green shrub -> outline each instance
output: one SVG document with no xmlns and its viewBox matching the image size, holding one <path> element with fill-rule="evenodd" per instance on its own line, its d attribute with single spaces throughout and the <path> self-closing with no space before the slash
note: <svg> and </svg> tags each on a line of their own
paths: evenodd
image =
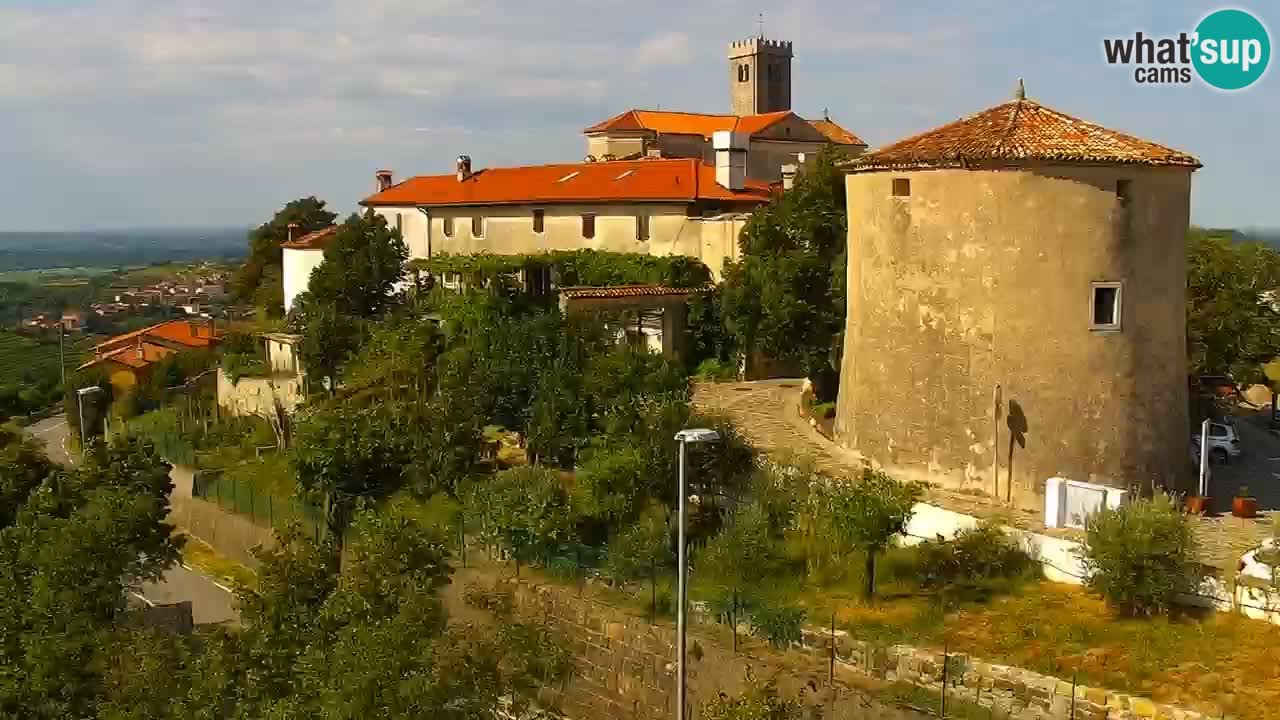
<svg viewBox="0 0 1280 720">
<path fill-rule="evenodd" d="M 992 525 L 984 525 L 977 528 L 962 530 L 952 540 L 930 541 L 917 546 L 919 557 L 919 583 L 926 588 L 938 588 L 954 586 L 978 586 L 994 580 L 1030 577 L 1037 566 L 1029 555 L 1007 537 L 1001 529 Z"/>
<path fill-rule="evenodd" d="M 1088 587 L 1119 612 L 1132 616 L 1149 615 L 1168 611 L 1178 594 L 1193 591 L 1199 580 L 1196 568 L 1198 545 L 1190 524 L 1178 505 L 1168 495 L 1160 494 L 1151 499 L 1140 499 L 1115 509 L 1104 508 L 1086 519 L 1086 539 L 1081 554 L 1086 570 Z"/>
<path fill-rule="evenodd" d="M 730 381 L 738 379 L 738 369 L 735 363 L 717 358 L 708 358 L 699 363 L 694 374 L 698 380 L 711 382 L 720 381 Z"/>
<path fill-rule="evenodd" d="M 646 611 L 652 617 L 668 617 L 674 615 L 675 603 L 671 589 L 664 587 L 658 587 L 646 601 L 645 606 Z"/>
<path fill-rule="evenodd" d="M 824 402 L 813 405 L 811 409 L 811 416 L 818 418 L 825 419 L 834 417 L 836 412 L 836 402 Z"/>
<path fill-rule="evenodd" d="M 756 609 L 751 616 L 752 632 L 758 637 L 762 637 L 772 646 L 778 649 L 785 649 L 793 643 L 798 643 L 801 639 L 801 630 L 807 614 L 803 609 L 783 606 L 777 607 L 763 606 Z"/>
<path fill-rule="evenodd" d="M 803 716 L 803 704 L 798 700 L 781 698 L 772 681 L 760 684 L 749 671 L 745 684 L 748 689 L 744 694 L 734 697 L 720 693 L 701 708 L 697 716 L 702 720 L 796 720 Z"/>
</svg>

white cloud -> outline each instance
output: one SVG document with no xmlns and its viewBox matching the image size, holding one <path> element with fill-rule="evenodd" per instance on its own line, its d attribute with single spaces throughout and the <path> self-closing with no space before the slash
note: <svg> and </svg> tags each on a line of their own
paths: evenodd
<svg viewBox="0 0 1280 720">
<path fill-rule="evenodd" d="M 391 166 L 399 175 L 449 171 L 454 156 L 469 153 L 481 165 L 571 160 L 583 156 L 582 128 L 632 106 L 723 112 L 727 104 L 725 47 L 731 40 L 755 34 L 754 12 L 764 9 L 766 34 L 795 41 L 795 110 L 811 116 L 823 109 L 875 144 L 1002 100 L 1017 74 L 1028 74 L 1033 91 L 1055 65 L 1032 47 L 1011 58 L 1007 48 L 1034 36 L 1026 25 L 1064 25 L 1053 9 L 1027 9 L 990 0 L 912 10 L 889 0 L 763 0 L 763 8 L 745 8 L 735 0 L 654 0 L 646 6 L 617 0 L 65 0 L 46 2 L 0 0 L 0 188 L 0 215 L 10 228 L 74 224 L 65 215 L 73 205 L 89 225 L 251 223 L 292 197 L 315 192 L 348 209 L 370 185 L 373 169 Z M 1081 79 L 1081 96 L 1089 99 L 1093 83 Z"/>
<path fill-rule="evenodd" d="M 635 62 L 640 68 L 667 65 L 682 65 L 691 61 L 694 55 L 693 49 L 688 35 L 682 32 L 666 31 L 653 36 L 646 40 L 638 46 L 635 52 Z"/>
</svg>

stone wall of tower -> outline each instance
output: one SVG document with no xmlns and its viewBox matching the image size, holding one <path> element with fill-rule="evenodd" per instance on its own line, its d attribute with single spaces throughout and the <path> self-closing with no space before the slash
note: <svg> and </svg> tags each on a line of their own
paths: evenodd
<svg viewBox="0 0 1280 720">
<path fill-rule="evenodd" d="M 791 110 L 791 79 L 792 43 L 788 41 L 778 41 L 760 38 L 731 42 L 728 53 L 731 112 L 736 115 L 749 115 Z"/>
<path fill-rule="evenodd" d="M 898 477 L 994 494 L 1025 508 L 1041 508 L 1046 478 L 1057 476 L 1120 487 L 1184 489 L 1189 476 L 1185 327 L 1185 238 L 1189 220 L 1190 170 L 1123 166 L 1044 166 L 972 170 L 869 171 L 848 176 L 848 308 L 835 432 L 837 441 L 860 452 Z M 1093 327 L 1091 300 L 1096 282 L 1122 284 L 1118 328 Z M 1126 206 L 1117 190 L 1123 182 L 1130 197 Z"/>
</svg>

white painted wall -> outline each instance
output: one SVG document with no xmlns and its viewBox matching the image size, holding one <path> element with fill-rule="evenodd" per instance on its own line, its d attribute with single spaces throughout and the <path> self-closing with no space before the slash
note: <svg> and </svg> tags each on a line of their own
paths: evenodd
<svg viewBox="0 0 1280 720">
<path fill-rule="evenodd" d="M 716 279 L 721 277 L 725 258 L 736 259 L 738 254 L 737 237 L 745 221 L 739 216 L 712 219 L 687 216 L 687 205 L 674 203 L 616 203 L 612 204 L 566 204 L 454 207 L 429 208 L 430 219 L 415 207 L 385 207 L 374 210 L 394 227 L 398 215 L 411 258 L 423 258 L 440 253 L 465 254 L 484 252 L 499 254 L 535 253 L 557 250 L 592 249 L 663 256 L 685 255 L 697 258 L 706 264 Z M 583 237 L 582 216 L 595 215 L 595 233 L 593 238 Z M 649 217 L 649 237 L 642 241 L 637 233 L 637 218 L 640 214 Z M 533 212 L 536 208 L 543 211 L 544 229 L 539 233 L 533 231 Z M 480 235 L 472 235 L 471 219 L 476 216 L 483 217 L 483 229 Z M 445 234 L 445 217 L 453 220 L 453 234 Z"/>
<path fill-rule="evenodd" d="M 1179 600 L 1183 605 L 1216 609 L 1223 612 L 1238 611 L 1249 617 L 1280 625 L 1280 592 L 1241 585 L 1233 588 L 1218 578 L 1205 577 L 1195 593 L 1181 596 Z M 1055 537 L 1002 525 L 1003 531 L 1021 545 L 1030 556 L 1041 564 L 1044 577 L 1050 581 L 1076 585 L 1083 585 L 1088 574 L 1080 555 L 1081 543 L 1070 539 Z M 917 503 L 900 544 L 909 546 L 938 538 L 951 539 L 960 531 L 977 527 L 981 523 L 977 518 L 924 503 Z"/>
<path fill-rule="evenodd" d="M 323 262 L 324 255 L 321 249 L 300 249 L 284 248 L 282 258 L 284 307 L 286 314 L 291 310 L 296 297 L 307 289 L 312 271 Z"/>
</svg>

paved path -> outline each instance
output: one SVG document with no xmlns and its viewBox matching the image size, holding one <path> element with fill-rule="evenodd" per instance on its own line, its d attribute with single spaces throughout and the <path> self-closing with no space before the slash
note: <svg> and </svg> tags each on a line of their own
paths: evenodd
<svg viewBox="0 0 1280 720">
<path fill-rule="evenodd" d="M 29 426 L 27 432 L 38 439 L 44 444 L 46 452 L 49 458 L 62 465 L 75 465 L 75 459 L 68 453 L 66 444 L 69 430 L 62 413 L 40 421 Z"/>
<path fill-rule="evenodd" d="M 195 571 L 179 565 L 166 570 L 161 580 L 155 583 L 144 583 L 139 590 L 139 595 L 151 604 L 160 605 L 188 600 L 192 602 L 193 621 L 196 625 L 211 623 L 238 622 L 239 616 L 235 606 L 235 597 L 230 589 Z"/>
<path fill-rule="evenodd" d="M 192 602 L 193 619 L 196 624 L 238 621 L 238 614 L 235 608 L 235 598 L 232 592 L 206 576 L 183 566 L 175 566 L 166 571 L 160 582 L 146 583 L 136 593 L 143 601 L 153 605 L 167 604 L 188 600 Z M 44 444 L 47 455 L 57 463 L 70 466 L 75 464 L 75 458 L 67 452 L 66 443 L 68 427 L 60 414 L 33 424 L 26 429 L 29 434 L 37 438 Z"/>
<path fill-rule="evenodd" d="M 732 383 L 700 383 L 695 386 L 694 403 L 701 410 L 726 413 L 757 448 L 777 457 L 807 457 L 821 470 L 835 476 L 852 477 L 861 474 L 865 462 L 860 453 L 840 446 L 823 436 L 799 414 L 803 380 L 790 379 Z M 930 487 L 924 496 L 927 502 L 955 511 L 1038 532 L 1046 532 L 1037 513 L 1018 509 L 992 499 Z M 1075 531 L 1050 530 L 1051 534 L 1072 535 Z"/>
<path fill-rule="evenodd" d="M 700 383 L 695 387 L 694 402 L 701 410 L 726 413 L 757 448 L 777 457 L 797 456 L 810 458 L 818 468 L 835 476 L 854 476 L 860 473 L 863 460 L 857 452 L 841 447 L 817 432 L 799 414 L 802 380 L 773 380 L 736 383 Z M 1229 573 L 1234 572 L 1241 555 L 1273 532 L 1270 516 L 1247 520 L 1230 516 L 1230 499 L 1239 485 L 1248 484 L 1264 509 L 1280 509 L 1280 441 L 1248 417 L 1236 421 L 1247 451 L 1243 460 L 1226 467 L 1214 466 L 1214 507 L 1228 514 L 1198 519 L 1193 527 L 1202 546 L 1202 562 Z M 931 487 L 924 498 L 928 502 L 954 511 L 1037 532 L 1080 540 L 1083 532 L 1069 529 L 1045 529 L 1039 512 L 1014 508 L 990 497 L 964 494 Z"/>
</svg>

